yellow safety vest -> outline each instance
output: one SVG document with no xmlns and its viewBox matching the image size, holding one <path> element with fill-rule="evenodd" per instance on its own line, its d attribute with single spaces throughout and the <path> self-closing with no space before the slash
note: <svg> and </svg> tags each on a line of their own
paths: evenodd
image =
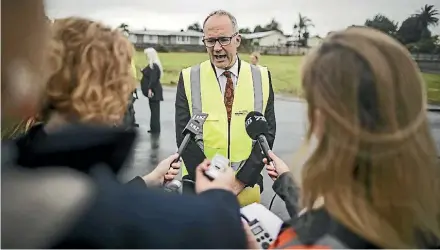
<svg viewBox="0 0 440 250">
<path fill-rule="evenodd" d="M 236 172 L 242 166 L 249 157 L 251 153 L 253 145 L 253 141 L 248 135 L 245 129 L 245 118 L 248 113 L 255 110 L 264 114 L 269 96 L 269 78 L 267 68 L 260 66 L 255 66 L 243 61 L 241 63 L 238 80 L 234 92 L 234 99 L 230 127 L 229 129 L 226 109 L 224 103 L 224 98 L 222 93 L 215 73 L 209 60 L 198 65 L 182 70 L 185 90 L 191 115 L 202 113 L 208 113 L 207 119 L 203 125 L 202 132 L 196 139 L 208 159 L 212 159 L 217 153 L 229 158 L 232 166 Z M 237 196 L 242 206 L 260 201 L 260 190 L 257 184 L 253 188 L 247 187 Z M 187 175 L 188 173 L 184 165 L 182 171 L 183 175 Z"/>
<path fill-rule="evenodd" d="M 136 80 L 138 79 L 137 76 L 137 71 L 135 63 L 135 61 L 133 58 L 131 61 L 131 69 L 134 76 Z"/>
</svg>

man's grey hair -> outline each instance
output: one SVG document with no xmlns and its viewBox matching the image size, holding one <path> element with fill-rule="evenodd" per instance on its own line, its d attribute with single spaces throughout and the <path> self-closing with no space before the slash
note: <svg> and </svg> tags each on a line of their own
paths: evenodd
<svg viewBox="0 0 440 250">
<path fill-rule="evenodd" d="M 231 21 L 233 28 L 233 33 L 238 32 L 238 27 L 236 18 L 229 12 L 224 10 L 218 10 L 211 12 L 205 19 L 203 25 L 203 30 L 204 28 L 206 23 L 209 18 L 213 16 L 228 16 Z"/>
</svg>

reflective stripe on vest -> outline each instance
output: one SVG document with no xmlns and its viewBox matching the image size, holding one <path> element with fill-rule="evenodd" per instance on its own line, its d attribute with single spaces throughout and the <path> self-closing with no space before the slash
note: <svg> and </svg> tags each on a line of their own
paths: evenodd
<svg viewBox="0 0 440 250">
<path fill-rule="evenodd" d="M 191 115 L 202 113 L 208 113 L 209 115 L 201 133 L 196 138 L 198 144 L 210 160 L 217 152 L 227 157 L 228 153 L 228 132 L 226 111 L 216 74 L 212 68 L 210 61 L 205 62 L 183 70 L 182 73 L 187 97 Z M 231 120 L 230 155 L 232 166 L 235 170 L 239 169 L 250 154 L 253 146 L 252 141 L 245 131 L 244 120 L 248 112 L 253 111 L 264 113 L 266 107 L 269 94 L 269 83 L 268 70 L 264 67 L 251 65 L 241 60 L 240 72 L 234 95 L 233 114 Z M 253 99 L 248 97 L 251 91 L 253 92 Z M 184 175 L 187 174 L 186 169 L 183 168 Z"/>
</svg>

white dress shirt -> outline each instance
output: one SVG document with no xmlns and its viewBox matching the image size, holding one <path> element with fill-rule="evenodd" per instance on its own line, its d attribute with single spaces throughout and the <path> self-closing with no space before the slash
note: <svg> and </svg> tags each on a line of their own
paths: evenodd
<svg viewBox="0 0 440 250">
<path fill-rule="evenodd" d="M 215 68 L 217 79 L 219 83 L 222 95 L 224 95 L 226 86 L 227 80 L 226 76 L 223 74 L 226 70 L 225 69 L 221 69 L 214 66 Z M 234 88 L 236 87 L 238 79 L 238 58 L 237 58 L 234 65 L 227 71 L 230 71 L 231 72 L 231 76 L 233 83 Z"/>
</svg>

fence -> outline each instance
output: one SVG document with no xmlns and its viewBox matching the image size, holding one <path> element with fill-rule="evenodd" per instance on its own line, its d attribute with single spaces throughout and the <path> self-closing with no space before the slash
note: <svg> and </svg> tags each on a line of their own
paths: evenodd
<svg viewBox="0 0 440 250">
<path fill-rule="evenodd" d="M 309 53 L 312 48 L 299 47 L 295 46 L 288 46 L 290 47 L 284 46 L 258 46 L 254 46 L 249 50 L 253 51 L 261 53 L 259 54 L 268 55 L 305 55 Z"/>
<path fill-rule="evenodd" d="M 424 72 L 431 73 L 440 74 L 440 54 L 433 54 L 416 53 L 412 54 L 412 56 L 415 61 L 416 61 L 421 71 Z"/>
<path fill-rule="evenodd" d="M 285 47 L 287 46 L 275 46 L 271 47 L 255 46 L 241 46 L 239 50 L 243 53 L 258 52 L 264 55 L 305 55 L 309 53 L 313 48 L 308 48 L 293 46 Z M 133 45 L 139 50 L 142 50 L 148 47 L 153 47 L 159 52 L 206 52 L 205 46 L 201 45 L 183 45 L 161 44 L 137 43 Z M 415 53 L 411 55 L 417 63 L 419 67 L 422 72 L 438 73 L 440 74 L 440 54 L 431 54 Z"/>
</svg>

